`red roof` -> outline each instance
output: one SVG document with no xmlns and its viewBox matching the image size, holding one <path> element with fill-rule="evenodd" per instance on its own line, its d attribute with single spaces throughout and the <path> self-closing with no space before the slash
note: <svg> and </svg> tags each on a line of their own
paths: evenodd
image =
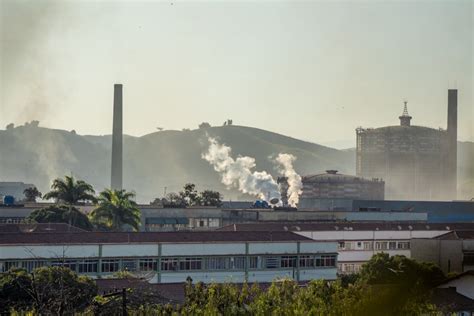
<svg viewBox="0 0 474 316">
<path fill-rule="evenodd" d="M 309 241 L 312 239 L 290 232 L 284 232 L 254 231 L 245 233 L 228 231 L 205 231 L 201 232 L 141 232 L 137 233 L 115 232 L 56 232 L 52 233 L 48 232 L 36 233 L 8 233 L 0 232 L 0 244 L 6 245 L 23 244 L 79 244 L 120 243 L 188 243 L 211 242 L 273 242 L 296 241 Z"/>
</svg>

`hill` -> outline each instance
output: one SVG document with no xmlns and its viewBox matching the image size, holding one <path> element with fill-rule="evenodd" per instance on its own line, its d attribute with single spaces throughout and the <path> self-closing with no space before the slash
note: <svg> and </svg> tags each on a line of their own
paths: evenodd
<svg viewBox="0 0 474 316">
<path fill-rule="evenodd" d="M 256 170 L 265 170 L 275 176 L 277 175 L 274 165 L 268 157 L 275 156 L 279 153 L 290 153 L 296 156 L 295 168 L 299 174 L 319 173 L 327 169 L 337 169 L 344 173 L 354 173 L 353 153 L 342 151 L 254 128 L 239 126 L 224 126 L 186 131 L 162 131 L 140 137 L 124 136 L 124 186 L 137 192 L 139 201 L 147 202 L 158 196 L 162 196 L 166 187 L 167 192 L 178 191 L 185 182 L 196 183 L 199 190 L 208 188 L 220 190 L 224 194 L 226 199 L 236 199 L 242 195 L 234 190 L 227 191 L 221 183 L 219 176 L 208 163 L 201 158 L 201 154 L 207 149 L 207 135 L 218 139 L 232 148 L 232 156 L 244 155 L 256 158 Z M 20 126 L 10 130 L 0 130 L 0 181 L 22 181 L 36 184 L 42 192 L 47 191 L 52 179 L 68 174 L 72 174 L 93 184 L 96 189 L 101 190 L 109 185 L 110 177 L 111 135 L 102 136 L 78 135 L 73 132 L 30 126 Z"/>
<path fill-rule="evenodd" d="M 189 182 L 195 183 L 199 189 L 213 189 L 221 191 L 227 199 L 243 198 L 241 194 L 235 190 L 227 190 L 220 182 L 219 176 L 208 163 L 201 158 L 201 154 L 207 149 L 207 136 L 215 137 L 232 148 L 232 156 L 248 156 L 256 158 L 256 170 L 270 172 L 273 176 L 277 175 L 274 164 L 268 158 L 279 153 L 290 153 L 296 156 L 295 170 L 302 175 L 324 172 L 328 169 L 337 169 L 342 173 L 355 174 L 355 149 L 339 150 L 300 140 L 256 128 L 232 125 L 185 131 L 162 131 L 140 137 L 124 136 L 124 185 L 127 189 L 136 191 L 140 202 L 148 202 L 164 193 L 180 190 L 183 184 Z M 28 125 L 0 131 L 0 181 L 20 181 L 36 184 L 42 192 L 47 192 L 52 179 L 73 173 L 76 177 L 86 180 L 99 191 L 110 185 L 111 135 L 100 136 L 82 135 L 71 132 Z M 460 198 L 471 198 L 474 194 L 474 161 L 474 142 L 459 142 L 458 157 L 458 178 Z"/>
</svg>

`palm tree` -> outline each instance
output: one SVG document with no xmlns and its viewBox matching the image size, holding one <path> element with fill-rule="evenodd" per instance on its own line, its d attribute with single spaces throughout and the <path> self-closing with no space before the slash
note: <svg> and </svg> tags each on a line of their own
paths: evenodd
<svg viewBox="0 0 474 316">
<path fill-rule="evenodd" d="M 98 202 L 98 206 L 91 212 L 90 217 L 92 222 L 99 226 L 103 225 L 114 231 L 122 231 L 125 225 L 129 225 L 136 231 L 138 230 L 141 220 L 140 211 L 137 207 L 137 203 L 132 200 L 136 195 L 132 192 L 128 192 L 124 190 L 119 190 L 107 189 L 99 194 Z"/>
<path fill-rule="evenodd" d="M 73 226 L 78 227 L 90 231 L 93 227 L 89 219 L 85 214 L 81 212 L 76 208 L 72 206 L 60 205 L 50 205 L 48 207 L 36 210 L 31 213 L 26 219 L 27 222 L 46 223 L 68 223 Z"/>
<path fill-rule="evenodd" d="M 53 181 L 51 188 L 52 190 L 44 195 L 43 199 L 55 199 L 57 203 L 62 202 L 69 205 L 74 205 L 81 201 L 84 202 L 89 201 L 96 202 L 95 193 L 93 186 L 89 184 L 82 180 L 77 180 L 72 176 L 65 176 L 65 179 L 58 178 Z"/>
</svg>

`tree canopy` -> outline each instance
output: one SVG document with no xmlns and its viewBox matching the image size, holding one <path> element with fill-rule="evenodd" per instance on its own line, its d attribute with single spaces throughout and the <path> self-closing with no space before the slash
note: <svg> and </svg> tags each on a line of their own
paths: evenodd
<svg viewBox="0 0 474 316">
<path fill-rule="evenodd" d="M 51 205 L 51 206 L 33 211 L 26 219 L 26 220 L 30 222 L 43 223 L 66 223 L 89 231 L 93 229 L 93 226 L 87 216 L 76 208 L 72 206 L 60 205 Z"/>
<path fill-rule="evenodd" d="M 32 273 L 27 273 L 25 270 L 19 269 L 12 270 L 0 275 L 0 313 L 7 313 L 13 310 L 22 311 L 27 311 L 34 310 L 40 315 L 73 315 L 74 313 L 83 311 L 90 306 L 95 295 L 97 295 L 97 287 L 91 278 L 84 276 L 79 276 L 68 268 L 64 267 L 43 267 L 35 269 Z"/>
<path fill-rule="evenodd" d="M 51 186 L 52 190 L 44 195 L 44 199 L 53 199 L 59 202 L 71 205 L 77 204 L 79 202 L 88 202 L 86 201 L 94 202 L 96 201 L 95 192 L 91 185 L 82 180 L 77 180 L 72 176 L 65 176 L 65 179 L 58 178 L 54 180 Z"/>
<path fill-rule="evenodd" d="M 28 202 L 36 202 L 36 201 L 37 198 L 41 198 L 42 194 L 35 186 L 27 188 L 23 191 L 23 193 L 25 196 L 25 201 Z"/>
<path fill-rule="evenodd" d="M 99 194 L 98 203 L 97 207 L 91 212 L 90 217 L 94 224 L 101 225 L 113 231 L 124 231 L 127 225 L 131 227 L 136 231 L 138 231 L 141 221 L 140 211 L 137 207 L 136 202 L 132 200 L 136 195 L 132 192 L 128 192 L 125 190 L 120 190 L 106 189 Z"/>
</svg>

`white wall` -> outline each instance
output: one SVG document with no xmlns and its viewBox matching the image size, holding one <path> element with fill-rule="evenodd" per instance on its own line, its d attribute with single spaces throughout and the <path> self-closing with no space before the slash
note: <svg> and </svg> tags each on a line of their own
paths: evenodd
<svg viewBox="0 0 474 316">
<path fill-rule="evenodd" d="M 297 254 L 297 242 L 290 242 L 284 243 L 280 242 L 276 243 L 267 242 L 265 243 L 249 243 L 249 254 Z M 241 232 L 244 234 L 246 232 Z"/>
<path fill-rule="evenodd" d="M 303 281 L 308 281 L 313 279 L 317 279 L 334 280 L 337 278 L 337 268 L 323 268 L 325 269 L 311 270 L 300 270 L 300 280 Z"/>
<path fill-rule="evenodd" d="M 210 243 L 202 244 L 198 243 L 194 244 L 190 243 L 191 244 L 162 244 L 162 256 L 193 256 L 214 255 L 218 255 L 245 254 L 245 243 L 239 243 L 235 244 L 227 243 Z"/>
<path fill-rule="evenodd" d="M 300 253 L 316 253 L 320 252 L 327 253 L 336 253 L 337 251 L 337 242 L 320 242 L 316 243 L 312 242 L 301 242 L 300 245 Z"/>
<path fill-rule="evenodd" d="M 102 246 L 102 257 L 129 257 L 138 256 L 142 257 L 153 256 L 158 256 L 158 244 L 122 244 L 112 245 L 106 244 Z"/>
<path fill-rule="evenodd" d="M 61 246 L 53 245 L 43 246 L 45 245 L 37 246 L 31 246 L 27 245 L 23 246 L 17 245 L 15 246 L 0 246 L 0 259 L 24 259 L 47 258 L 61 258 L 65 257 L 72 258 L 76 258 L 99 257 L 99 245 L 77 245 Z"/>
<path fill-rule="evenodd" d="M 456 287 L 456 291 L 461 294 L 472 299 L 474 299 L 474 275 L 465 275 L 444 284 L 440 286 L 439 287 L 439 288 L 443 288 Z"/>
<path fill-rule="evenodd" d="M 210 283 L 214 282 L 219 283 L 228 282 L 243 283 L 245 280 L 245 272 L 222 271 L 224 272 L 180 272 L 162 273 L 161 278 L 161 283 L 166 283 L 185 282 L 187 277 L 189 276 L 193 279 L 193 283 L 198 282 Z"/>
<path fill-rule="evenodd" d="M 449 232 L 445 230 L 409 231 L 354 231 L 340 230 L 336 231 L 330 230 L 332 231 L 306 231 L 294 232 L 300 235 L 316 240 L 383 240 L 400 239 L 423 238 L 432 238 Z"/>
</svg>

